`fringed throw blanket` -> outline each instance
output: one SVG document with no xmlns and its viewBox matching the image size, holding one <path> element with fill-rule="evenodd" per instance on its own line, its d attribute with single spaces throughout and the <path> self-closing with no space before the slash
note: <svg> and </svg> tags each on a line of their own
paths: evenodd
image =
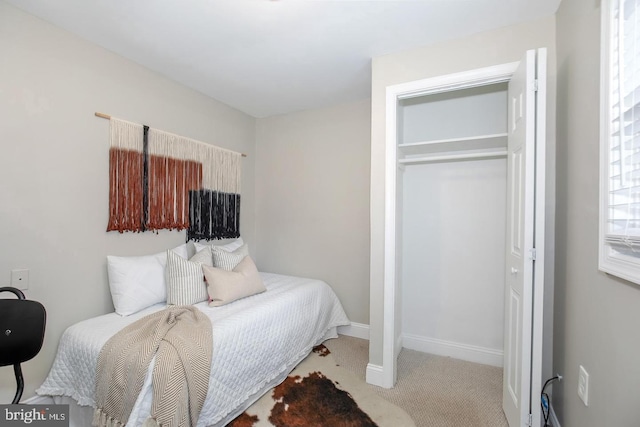
<svg viewBox="0 0 640 427">
<path fill-rule="evenodd" d="M 142 125 L 110 118 L 110 182 L 108 231 L 139 231 L 166 229 L 187 229 L 187 239 L 218 239 L 239 237 L 241 154 L 170 133 L 157 130 Z"/>
<path fill-rule="evenodd" d="M 191 306 L 176 306 L 147 316 L 123 329 L 107 341 L 98 357 L 96 376 L 96 408 L 92 425 L 100 427 L 124 427 L 140 392 L 151 360 L 156 356 L 152 377 L 153 385 L 153 399 L 150 417 L 143 426 L 195 426 L 207 394 L 211 366 L 212 348 L 212 329 L 210 320 L 196 308 Z"/>
</svg>

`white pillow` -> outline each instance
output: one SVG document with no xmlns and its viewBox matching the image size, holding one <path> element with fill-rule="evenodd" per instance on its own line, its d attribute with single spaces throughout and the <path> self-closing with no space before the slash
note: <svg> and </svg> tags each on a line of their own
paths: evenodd
<svg viewBox="0 0 640 427">
<path fill-rule="evenodd" d="M 166 301 L 165 267 L 167 256 L 166 251 L 152 255 L 127 257 L 107 256 L 109 286 L 116 313 L 126 317 L 152 305 Z M 171 250 L 182 257 L 187 259 L 187 245 L 184 244 Z"/>
<path fill-rule="evenodd" d="M 222 245 L 213 245 L 212 243 L 204 244 L 197 242 L 193 243 L 195 247 L 196 252 L 198 252 L 206 247 L 218 248 L 224 250 L 228 252 L 232 252 L 240 247 L 244 244 L 242 237 L 240 237 L 235 240 L 229 243 Z"/>
<path fill-rule="evenodd" d="M 216 307 L 230 303 L 236 300 L 266 291 L 264 284 L 252 259 L 247 255 L 232 271 L 228 271 L 213 267 L 206 266 L 202 266 L 208 286 L 209 302 L 209 306 Z"/>
<path fill-rule="evenodd" d="M 174 305 L 189 305 L 208 300 L 207 286 L 204 280 L 202 265 L 212 266 L 211 247 L 207 247 L 188 260 L 181 257 L 171 251 L 167 251 L 167 261 L 165 273 L 167 289 L 167 304 Z"/>
</svg>

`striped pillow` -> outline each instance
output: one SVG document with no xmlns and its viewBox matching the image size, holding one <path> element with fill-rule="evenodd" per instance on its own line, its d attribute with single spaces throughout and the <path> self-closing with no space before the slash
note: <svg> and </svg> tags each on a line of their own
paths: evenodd
<svg viewBox="0 0 640 427">
<path fill-rule="evenodd" d="M 189 305 L 208 300 L 208 294 L 203 272 L 202 265 L 212 266 L 212 258 L 210 248 L 205 248 L 187 260 L 169 251 L 167 254 L 167 262 L 165 272 L 167 287 L 167 304 L 174 305 Z"/>
<path fill-rule="evenodd" d="M 213 267 L 228 271 L 232 271 L 249 253 L 247 244 L 244 244 L 233 252 L 231 252 L 221 249 L 214 246 L 211 250 L 213 258 Z"/>
</svg>

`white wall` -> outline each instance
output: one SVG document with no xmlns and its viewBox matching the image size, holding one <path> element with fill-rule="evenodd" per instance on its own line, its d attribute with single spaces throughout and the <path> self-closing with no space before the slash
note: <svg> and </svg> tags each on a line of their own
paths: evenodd
<svg viewBox="0 0 640 427">
<path fill-rule="evenodd" d="M 607 426 L 625 427 L 638 426 L 640 421 L 640 406 L 638 402 L 640 386 L 639 340 L 640 316 L 640 286 L 621 280 L 598 271 L 599 180 L 600 1 L 563 0 L 557 14 L 558 90 L 558 194 L 554 370 L 564 376 L 563 382 L 553 386 L 553 405 L 562 427 L 584 427 Z M 589 374 L 589 407 L 583 404 L 577 394 L 579 365 L 583 365 Z"/>
<path fill-rule="evenodd" d="M 372 65 L 372 129 L 371 152 L 371 242 L 370 281 L 371 290 L 370 313 L 370 364 L 382 366 L 382 335 L 384 320 L 383 312 L 384 210 L 385 108 L 385 91 L 387 86 L 432 77 L 517 61 L 521 59 L 527 49 L 547 47 L 549 55 L 548 115 L 547 120 L 547 143 L 549 155 L 547 161 L 547 224 L 550 230 L 554 230 L 555 184 L 554 177 L 555 169 L 554 155 L 555 149 L 555 16 L 545 18 L 507 27 L 400 53 L 374 58 Z M 553 259 L 554 241 L 552 233 L 546 240 L 547 270 L 545 279 L 551 286 L 553 282 Z M 545 366 L 551 366 L 550 356 L 545 359 Z M 552 297 L 546 306 L 551 307 Z M 550 328 L 551 322 L 544 326 Z"/>
<path fill-rule="evenodd" d="M 369 212 L 370 100 L 257 120 L 256 169 L 256 233 L 258 266 L 260 270 L 323 279 L 332 286 L 342 303 L 351 322 L 369 324 Z"/>
<path fill-rule="evenodd" d="M 109 254 L 129 255 L 155 253 L 184 242 L 185 231 L 136 234 L 105 233 L 108 215 L 108 121 L 93 116 L 98 111 L 246 153 L 248 157 L 243 160 L 243 177 L 241 233 L 251 245 L 254 241 L 254 205 L 255 119 L 178 84 L 44 22 L 0 1 L 0 164 L 0 286 L 9 285 L 11 269 L 26 268 L 30 269 L 30 283 L 27 297 L 42 302 L 48 311 L 48 321 L 44 346 L 38 357 L 22 365 L 26 382 L 24 398 L 29 398 L 44 379 L 52 363 L 59 338 L 65 328 L 75 322 L 113 310 L 108 287 L 105 256 Z M 15 391 L 12 368 L 0 368 L 0 401 L 10 402 Z"/>
<path fill-rule="evenodd" d="M 503 133 L 507 133 L 507 83 L 496 84 L 406 99 L 399 103 L 400 139 L 399 143 L 414 143 L 432 140 L 460 138 Z M 438 144 L 435 148 L 441 150 L 443 146 Z"/>
<path fill-rule="evenodd" d="M 403 338 L 405 344 L 425 346 L 435 341 L 445 341 L 448 345 L 457 344 L 467 348 L 480 347 L 501 354 L 503 347 L 503 321 L 506 203 L 506 159 L 424 164 L 407 166 L 404 173 L 403 266 L 402 297 L 403 301 L 402 320 L 403 335 L 410 335 L 411 339 Z"/>
</svg>

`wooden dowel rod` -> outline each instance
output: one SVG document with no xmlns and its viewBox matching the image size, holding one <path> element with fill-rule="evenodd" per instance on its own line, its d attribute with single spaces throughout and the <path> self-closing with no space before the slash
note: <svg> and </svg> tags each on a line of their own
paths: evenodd
<svg viewBox="0 0 640 427">
<path fill-rule="evenodd" d="M 110 120 L 111 118 L 111 116 L 107 114 L 98 112 L 94 112 L 95 116 L 101 118 Z M 243 153 L 241 153 L 242 158 L 243 157 L 247 157 L 247 155 Z"/>
</svg>

